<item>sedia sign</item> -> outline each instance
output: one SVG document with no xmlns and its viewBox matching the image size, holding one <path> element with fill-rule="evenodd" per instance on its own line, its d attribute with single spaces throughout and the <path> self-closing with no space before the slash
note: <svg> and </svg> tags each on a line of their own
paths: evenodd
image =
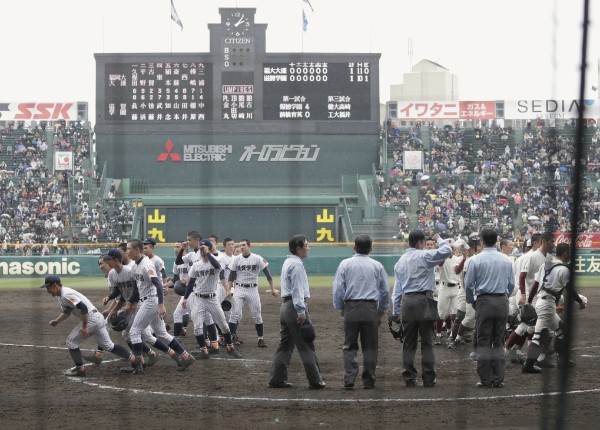
<svg viewBox="0 0 600 430">
<path fill-rule="evenodd" d="M 79 262 L 63 257 L 58 260 L 52 261 L 45 258 L 33 261 L 25 259 L 11 259 L 10 261 L 0 260 L 0 274 L 10 276 L 27 275 L 34 276 L 51 274 L 62 275 L 76 275 L 80 273 L 81 268 Z"/>
</svg>

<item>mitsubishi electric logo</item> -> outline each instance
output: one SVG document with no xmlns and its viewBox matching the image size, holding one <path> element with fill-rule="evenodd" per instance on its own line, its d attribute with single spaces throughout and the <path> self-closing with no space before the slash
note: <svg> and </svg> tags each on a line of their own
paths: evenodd
<svg viewBox="0 0 600 430">
<path fill-rule="evenodd" d="M 165 162 L 169 157 L 173 161 L 178 162 L 182 161 L 180 155 L 172 152 L 174 146 L 171 140 L 172 139 L 168 139 L 166 144 L 165 145 L 166 153 L 162 153 L 157 157 L 157 161 L 160 162 Z"/>
</svg>

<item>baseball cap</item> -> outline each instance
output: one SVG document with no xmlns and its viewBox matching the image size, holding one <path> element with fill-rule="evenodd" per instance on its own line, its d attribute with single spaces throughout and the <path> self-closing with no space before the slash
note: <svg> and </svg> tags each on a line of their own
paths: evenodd
<svg viewBox="0 0 600 430">
<path fill-rule="evenodd" d="M 55 283 L 56 283 L 60 284 L 61 282 L 60 277 L 56 275 L 49 275 L 45 277 L 45 279 L 44 284 L 39 287 L 41 288 L 45 288 L 49 285 Z"/>
<path fill-rule="evenodd" d="M 462 239 L 458 239 L 454 244 L 455 249 L 464 250 L 462 249 L 466 250 L 470 249 L 470 246 Z"/>
<path fill-rule="evenodd" d="M 207 239 L 203 239 L 200 244 L 201 246 L 204 245 L 208 247 L 208 248 L 212 248 L 213 246 L 213 242 Z"/>
<path fill-rule="evenodd" d="M 448 239 L 443 239 L 447 242 L 446 243 L 452 246 L 456 246 L 455 241 L 455 240 L 451 238 L 446 238 Z"/>
<path fill-rule="evenodd" d="M 108 253 L 102 256 L 102 257 L 104 260 L 115 259 L 121 260 L 122 259 L 122 255 L 120 251 L 116 249 L 111 249 L 107 252 Z"/>
<path fill-rule="evenodd" d="M 156 244 L 156 240 L 153 238 L 148 238 L 144 240 L 143 244 L 146 245 L 150 245 L 155 246 Z"/>
</svg>

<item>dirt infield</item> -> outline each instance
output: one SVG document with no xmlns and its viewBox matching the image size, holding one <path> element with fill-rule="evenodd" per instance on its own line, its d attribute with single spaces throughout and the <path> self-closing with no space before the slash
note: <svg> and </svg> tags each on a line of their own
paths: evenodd
<svg viewBox="0 0 600 430">
<path fill-rule="evenodd" d="M 53 329 L 47 323 L 61 313 L 57 302 L 43 290 L 0 290 L 2 329 L 0 337 L 0 357 L 2 381 L 0 419 L 2 428 L 55 429 L 90 427 L 163 429 L 344 428 L 379 429 L 399 428 L 516 429 L 553 427 L 555 422 L 559 370 L 550 368 L 541 375 L 523 375 L 518 365 L 508 364 L 505 389 L 476 389 L 475 363 L 468 358 L 471 345 L 452 351 L 436 345 L 438 381 L 436 388 L 405 388 L 401 376 L 400 344 L 387 332 L 387 323 L 381 326 L 378 377 L 375 390 L 356 389 L 349 391 L 342 389 L 342 318 L 331 308 L 331 288 L 313 288 L 310 307 L 317 333 L 317 354 L 327 386 L 326 390 L 310 391 L 297 352 L 293 357 L 288 379 L 295 387 L 284 390 L 266 389 L 270 365 L 278 340 L 279 300 L 262 293 L 267 348 L 258 348 L 251 316 L 246 307 L 238 333 L 244 344 L 239 347 L 244 360 L 230 360 L 224 354 L 196 363 L 185 372 L 177 372 L 175 363 L 163 355 L 161 361 L 143 375 L 134 376 L 119 373 L 124 364 L 108 353 L 108 360 L 99 367 L 88 366 L 88 377 L 84 379 L 68 378 L 61 373 L 73 365 L 63 342 L 77 321 L 70 318 Z M 577 312 L 577 333 L 572 350 L 577 367 L 572 369 L 569 428 L 594 428 L 600 396 L 600 346 L 596 329 L 600 324 L 600 289 L 585 289 L 590 302 L 588 310 Z M 99 307 L 106 290 L 86 290 L 85 294 Z M 188 349 L 194 348 L 194 338 L 189 336 L 182 339 Z M 176 305 L 175 295 L 166 298 L 169 311 Z M 114 342 L 123 344 L 119 334 L 110 332 Z M 90 351 L 95 347 L 89 340 L 82 346 Z"/>
</svg>

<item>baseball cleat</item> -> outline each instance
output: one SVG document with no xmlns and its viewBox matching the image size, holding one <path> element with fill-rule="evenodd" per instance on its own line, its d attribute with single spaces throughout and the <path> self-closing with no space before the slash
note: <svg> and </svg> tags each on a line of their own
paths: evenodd
<svg viewBox="0 0 600 430">
<path fill-rule="evenodd" d="M 259 339 L 258 340 L 258 347 L 263 347 L 261 348 L 267 347 L 267 345 L 263 338 Z"/>
<path fill-rule="evenodd" d="M 183 371 L 188 367 L 190 366 L 196 361 L 194 357 L 190 354 L 188 354 L 188 359 L 186 360 L 182 359 L 182 363 L 180 367 L 176 370 L 180 371 Z"/>
<path fill-rule="evenodd" d="M 208 349 L 209 354 L 220 354 L 220 348 L 216 348 L 212 347 Z"/>
<path fill-rule="evenodd" d="M 81 377 L 85 377 L 86 375 L 86 369 L 82 366 L 83 367 L 78 367 L 76 366 L 64 372 L 65 377 L 66 376 Z"/>
<path fill-rule="evenodd" d="M 241 353 L 235 349 L 228 349 L 227 354 L 233 358 L 237 359 L 241 359 L 242 357 Z"/>
<path fill-rule="evenodd" d="M 97 366 L 101 365 L 102 361 L 103 361 L 102 357 L 98 357 L 94 354 L 95 355 L 84 355 L 83 358 L 88 362 L 92 363 Z"/>
<path fill-rule="evenodd" d="M 144 366 L 146 367 L 150 367 L 154 365 L 155 363 L 159 361 L 159 357 L 158 354 L 155 353 L 154 355 L 148 355 L 145 361 Z"/>
</svg>

